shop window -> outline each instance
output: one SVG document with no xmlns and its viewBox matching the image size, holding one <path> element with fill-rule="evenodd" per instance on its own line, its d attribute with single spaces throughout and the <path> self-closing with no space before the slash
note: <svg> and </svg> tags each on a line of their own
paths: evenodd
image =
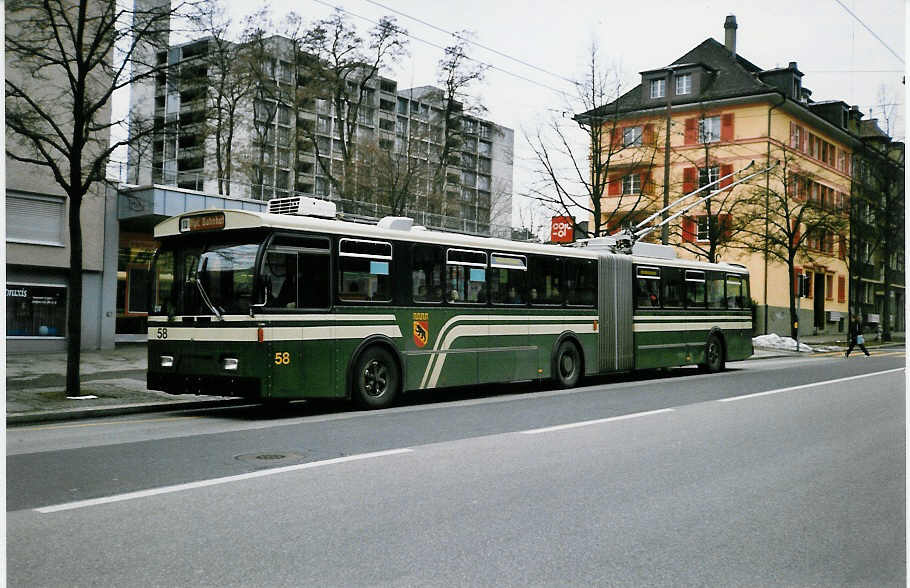
<svg viewBox="0 0 910 588">
<path fill-rule="evenodd" d="M 7 336 L 12 337 L 63 337 L 65 333 L 66 305 L 66 287 L 61 285 L 33 285 L 9 283 L 6 290 L 6 314 Z"/>
</svg>

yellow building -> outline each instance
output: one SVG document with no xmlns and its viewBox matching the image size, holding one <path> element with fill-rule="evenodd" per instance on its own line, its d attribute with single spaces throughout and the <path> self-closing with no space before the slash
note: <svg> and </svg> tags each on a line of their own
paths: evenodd
<svg viewBox="0 0 910 588">
<path fill-rule="evenodd" d="M 800 300 L 800 335 L 846 333 L 848 309 L 847 204 L 851 190 L 853 153 L 862 143 L 851 131 L 862 116 L 857 108 L 838 101 L 813 102 L 794 61 L 785 68 L 763 70 L 735 53 L 736 20 L 729 15 L 725 23 L 725 44 L 708 39 L 666 67 L 641 72 L 641 83 L 609 105 L 575 116 L 578 122 L 599 125 L 605 136 L 604 149 L 610 151 L 609 182 L 601 206 L 603 225 L 610 234 L 621 225 L 639 220 L 701 186 L 722 179 L 715 187 L 725 187 L 749 174 L 773 166 L 772 170 L 725 190 L 669 224 L 667 242 L 677 247 L 679 256 L 746 264 L 751 273 L 751 294 L 756 303 L 756 333 L 791 334 L 790 296 L 791 288 L 786 249 L 795 249 L 794 268 L 809 277 L 809 296 Z M 708 189 L 679 207 L 709 193 Z M 662 237 L 657 230 L 650 237 Z"/>
</svg>

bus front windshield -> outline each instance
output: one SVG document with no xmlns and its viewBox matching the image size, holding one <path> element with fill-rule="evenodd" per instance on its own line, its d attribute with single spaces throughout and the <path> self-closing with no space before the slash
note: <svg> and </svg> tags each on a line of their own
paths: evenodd
<svg viewBox="0 0 910 588">
<path fill-rule="evenodd" d="M 252 242 L 222 241 L 213 239 L 205 241 L 166 243 L 156 254 L 154 265 L 151 315 L 202 315 L 243 314 L 248 312 L 252 299 L 255 280 L 255 260 L 260 244 L 258 240 Z"/>
</svg>

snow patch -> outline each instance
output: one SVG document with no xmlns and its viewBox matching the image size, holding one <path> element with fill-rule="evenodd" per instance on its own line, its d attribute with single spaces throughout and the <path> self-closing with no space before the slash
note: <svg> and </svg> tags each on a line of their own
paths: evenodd
<svg viewBox="0 0 910 588">
<path fill-rule="evenodd" d="M 772 334 L 758 336 L 752 339 L 753 345 L 755 347 L 766 349 L 776 349 L 790 351 L 797 351 L 797 343 L 793 338 L 780 336 L 772 333 Z M 799 343 L 799 352 L 811 353 L 816 350 L 804 343 Z"/>
</svg>

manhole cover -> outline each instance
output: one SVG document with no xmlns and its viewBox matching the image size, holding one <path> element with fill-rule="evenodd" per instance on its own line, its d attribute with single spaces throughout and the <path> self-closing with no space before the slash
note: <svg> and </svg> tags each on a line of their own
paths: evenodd
<svg viewBox="0 0 910 588">
<path fill-rule="evenodd" d="M 256 453 L 240 455 L 236 456 L 235 459 L 243 461 L 261 464 L 280 462 L 297 461 L 302 459 L 306 456 L 293 452 L 262 452 Z"/>
</svg>

